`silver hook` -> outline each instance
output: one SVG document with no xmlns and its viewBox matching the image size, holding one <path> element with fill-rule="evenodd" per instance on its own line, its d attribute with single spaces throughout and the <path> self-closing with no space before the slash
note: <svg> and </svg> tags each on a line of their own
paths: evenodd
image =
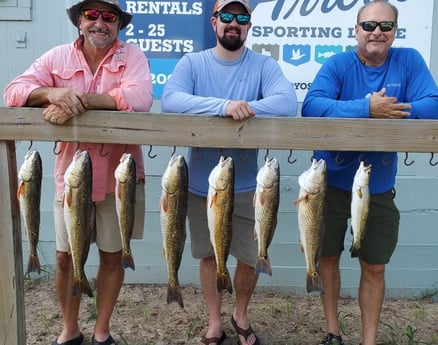
<svg viewBox="0 0 438 345">
<path fill-rule="evenodd" d="M 59 155 L 61 152 L 61 150 L 57 151 L 57 147 L 58 141 L 56 141 L 54 142 L 54 146 L 53 150 L 52 150 L 55 155 Z"/>
<path fill-rule="evenodd" d="M 173 149 L 171 153 L 171 157 L 175 155 L 176 151 L 176 146 L 173 146 Z"/>
<path fill-rule="evenodd" d="M 28 151 L 30 151 L 33 145 L 33 141 L 30 141 L 29 148 L 28 146 Z"/>
</svg>

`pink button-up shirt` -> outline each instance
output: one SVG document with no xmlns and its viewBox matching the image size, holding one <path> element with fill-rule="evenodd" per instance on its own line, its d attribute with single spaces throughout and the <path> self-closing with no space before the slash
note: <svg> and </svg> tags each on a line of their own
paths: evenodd
<svg viewBox="0 0 438 345">
<path fill-rule="evenodd" d="M 137 46 L 117 40 L 100 65 L 94 75 L 91 71 L 86 61 L 81 48 L 83 37 L 79 37 L 75 42 L 53 48 L 39 58 L 21 75 L 15 78 L 4 90 L 4 98 L 7 106 L 16 107 L 22 107 L 26 104 L 29 94 L 38 87 L 69 87 L 85 93 L 108 93 L 117 104 L 117 109 L 123 111 L 137 111 L 142 112 L 149 111 L 153 101 L 152 92 L 152 85 L 148 60 L 143 53 Z M 59 142 L 57 146 L 57 154 L 54 168 L 57 198 L 61 198 L 64 192 L 64 174 L 73 157 L 74 152 L 78 149 L 88 151 L 92 159 L 93 175 L 93 201 L 103 201 L 106 194 L 114 192 L 115 188 L 115 181 L 114 172 L 124 152 L 132 153 L 136 162 L 137 180 L 144 180 L 145 175 L 142 151 L 140 145 L 81 143 L 79 147 L 77 143 L 71 142 Z"/>
</svg>

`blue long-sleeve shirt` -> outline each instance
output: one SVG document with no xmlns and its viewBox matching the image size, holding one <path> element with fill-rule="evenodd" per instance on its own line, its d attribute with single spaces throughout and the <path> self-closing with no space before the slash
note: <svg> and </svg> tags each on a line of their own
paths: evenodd
<svg viewBox="0 0 438 345">
<path fill-rule="evenodd" d="M 397 98 L 397 102 L 408 103 L 412 106 L 410 118 L 423 118 L 438 119 L 438 90 L 435 82 L 421 55 L 413 48 L 390 48 L 386 62 L 382 66 L 374 67 L 363 64 L 355 51 L 349 51 L 335 55 L 325 63 L 317 74 L 304 100 L 302 110 L 302 117 L 321 117 L 368 118 L 370 103 L 369 96 L 385 87 L 388 96 Z M 394 187 L 397 170 L 397 152 L 351 152 L 317 151 L 314 158 L 325 158 L 328 169 L 328 184 L 346 190 L 351 190 L 353 178 L 361 159 L 368 164 L 372 163 L 372 173 L 370 181 L 370 193 L 383 193 Z"/>
<path fill-rule="evenodd" d="M 297 98 L 292 85 L 285 77 L 276 61 L 270 57 L 264 56 L 245 48 L 241 57 L 232 61 L 221 60 L 212 49 L 184 55 L 179 61 L 164 88 L 161 100 L 161 112 L 195 114 L 218 115 L 225 116 L 226 107 L 231 100 L 246 100 L 254 111 L 257 116 L 296 116 L 297 110 Z M 258 169 L 257 162 L 257 150 L 249 149 L 190 148 L 188 160 L 189 176 L 189 190 L 196 194 L 206 196 L 208 192 L 208 176 L 213 168 L 218 163 L 220 155 L 233 157 L 235 168 L 235 193 L 241 193 L 255 190 Z"/>
</svg>

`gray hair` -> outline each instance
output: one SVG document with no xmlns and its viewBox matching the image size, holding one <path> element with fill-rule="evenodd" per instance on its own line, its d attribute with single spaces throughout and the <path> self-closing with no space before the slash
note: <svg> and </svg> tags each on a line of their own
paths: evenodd
<svg viewBox="0 0 438 345">
<path fill-rule="evenodd" d="M 375 3 L 384 3 L 393 11 L 395 18 L 395 23 L 397 23 L 398 19 L 398 9 L 392 4 L 387 0 L 372 0 L 361 7 L 358 12 L 357 17 L 357 23 L 359 23 L 359 20 L 360 16 L 365 9 L 371 5 Z"/>
</svg>

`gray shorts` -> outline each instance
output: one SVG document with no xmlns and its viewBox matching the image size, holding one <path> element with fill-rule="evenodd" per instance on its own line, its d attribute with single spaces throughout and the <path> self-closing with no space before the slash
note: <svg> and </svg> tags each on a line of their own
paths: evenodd
<svg viewBox="0 0 438 345">
<path fill-rule="evenodd" d="M 233 232 L 230 250 L 230 254 L 240 261 L 250 266 L 254 267 L 257 259 L 258 244 L 254 237 L 254 211 L 253 202 L 254 192 L 243 193 L 235 194 L 234 205 L 234 210 L 232 222 Z M 213 256 L 214 254 L 210 241 L 210 237 L 207 218 L 206 201 L 206 197 L 204 197 L 189 193 L 188 210 L 188 217 L 191 241 L 191 249 L 193 257 L 198 259 Z"/>
<path fill-rule="evenodd" d="M 362 241 L 362 247 L 359 255 L 361 259 L 370 264 L 387 264 L 395 249 L 398 240 L 399 224 L 400 214 L 394 202 L 394 191 L 392 190 L 385 193 L 371 195 L 368 218 L 364 237 Z M 338 189 L 329 186 L 327 192 L 327 204 L 324 239 L 322 251 L 322 256 L 339 256 L 344 249 L 344 241 L 347 228 L 347 221 L 351 216 L 351 192 Z"/>
<path fill-rule="evenodd" d="M 116 210 L 115 197 L 114 193 L 107 194 L 104 201 L 94 203 L 96 214 L 96 233 L 93 237 L 99 249 L 106 252 L 118 252 L 122 247 L 120 232 Z M 54 221 L 56 237 L 56 247 L 57 251 L 67 252 L 69 248 L 67 231 L 65 226 L 64 219 L 63 209 L 61 204 L 61 200 L 54 200 Z M 145 184 L 139 183 L 136 189 L 136 198 L 135 221 L 132 239 L 139 239 L 143 238 L 145 213 Z"/>
</svg>

